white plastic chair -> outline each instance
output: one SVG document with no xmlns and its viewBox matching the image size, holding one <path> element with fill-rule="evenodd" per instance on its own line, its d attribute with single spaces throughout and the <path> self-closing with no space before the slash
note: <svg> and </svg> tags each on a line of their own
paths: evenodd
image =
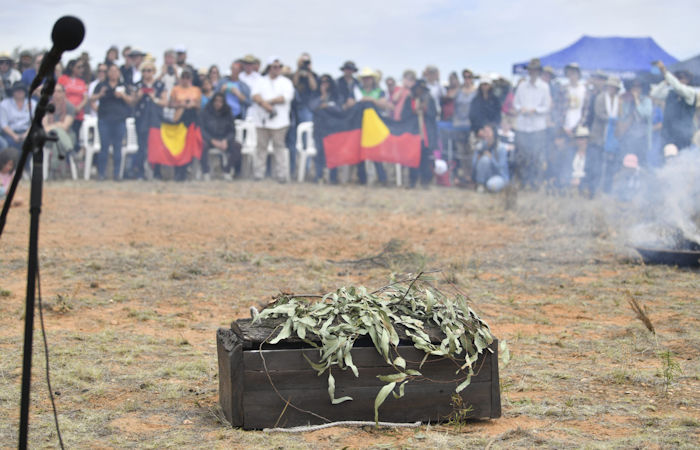
<svg viewBox="0 0 700 450">
<path fill-rule="evenodd" d="M 86 115 L 80 130 L 80 139 L 82 144 L 86 151 L 85 156 L 85 162 L 84 179 L 89 181 L 91 172 L 93 159 L 100 151 L 100 140 L 96 117 Z M 138 140 L 136 131 L 135 120 L 132 116 L 126 119 L 126 135 L 122 147 L 122 156 L 120 166 L 120 178 L 123 178 L 126 159 L 126 155 L 138 152 Z M 93 139 L 90 141 L 90 130 L 92 130 Z M 112 147 L 109 152 L 113 152 Z"/>
<path fill-rule="evenodd" d="M 100 152 L 100 141 L 97 123 L 97 117 L 88 115 L 85 115 L 79 134 L 81 145 L 85 150 L 84 173 L 84 179 L 89 181 L 94 156 Z"/>
<path fill-rule="evenodd" d="M 317 151 L 313 137 L 313 122 L 308 121 L 306 122 L 302 122 L 297 126 L 296 135 L 296 147 L 298 159 L 297 161 L 298 169 L 298 182 L 302 182 L 305 177 L 307 162 L 309 158 L 316 156 Z"/>
<path fill-rule="evenodd" d="M 135 118 L 129 116 L 126 120 L 126 133 L 125 142 L 122 148 L 122 155 L 120 167 L 120 178 L 124 178 L 123 177 L 125 166 L 126 159 L 128 154 L 133 154 L 138 152 L 138 138 L 136 130 L 135 122 Z"/>
<path fill-rule="evenodd" d="M 252 121 L 246 120 L 235 120 L 236 137 L 237 142 L 241 144 L 241 153 L 244 160 L 242 166 L 243 171 L 248 175 L 251 173 L 252 156 L 254 155 L 257 145 L 257 135 L 255 126 Z"/>
<path fill-rule="evenodd" d="M 49 180 L 50 161 L 51 151 L 45 148 L 43 154 L 43 177 L 44 181 Z M 68 159 L 69 167 L 71 172 L 71 176 L 73 180 L 77 180 L 78 176 L 77 172 L 77 168 L 72 154 L 66 156 Z M 33 162 L 30 161 L 30 167 L 33 167 Z"/>
</svg>

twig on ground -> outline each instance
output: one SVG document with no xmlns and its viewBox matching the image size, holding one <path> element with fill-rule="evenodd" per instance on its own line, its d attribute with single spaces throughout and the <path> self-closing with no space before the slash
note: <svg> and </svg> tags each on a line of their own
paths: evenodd
<svg viewBox="0 0 700 450">
<path fill-rule="evenodd" d="M 628 292 L 628 302 L 630 306 L 635 313 L 637 318 L 642 322 L 651 333 L 655 335 L 655 330 L 653 325 L 649 317 L 646 312 L 646 308 L 639 304 L 637 300 L 630 294 Z"/>
</svg>

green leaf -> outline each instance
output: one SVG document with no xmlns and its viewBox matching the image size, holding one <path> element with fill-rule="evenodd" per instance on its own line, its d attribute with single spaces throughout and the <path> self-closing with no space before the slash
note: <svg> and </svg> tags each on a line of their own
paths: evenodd
<svg viewBox="0 0 700 450">
<path fill-rule="evenodd" d="M 400 356 L 399 356 L 395 358 L 393 363 L 394 365 L 403 369 L 405 369 L 406 365 L 405 359 Z"/>
<path fill-rule="evenodd" d="M 466 379 L 461 383 L 459 384 L 455 390 L 456 393 L 460 393 L 463 390 L 470 384 L 471 380 L 471 375 L 468 375 Z"/>
<path fill-rule="evenodd" d="M 415 376 L 422 376 L 421 372 L 418 371 L 414 369 L 407 369 L 406 372 L 408 375 Z"/>
<path fill-rule="evenodd" d="M 380 346 L 381 353 L 388 361 L 389 355 L 389 341 L 390 339 L 389 334 L 385 328 L 382 328 L 382 331 L 380 339 Z"/>
<path fill-rule="evenodd" d="M 406 379 L 408 374 L 404 373 L 393 373 L 395 374 L 383 375 L 377 375 L 377 378 L 385 382 L 400 382 Z"/>
<path fill-rule="evenodd" d="M 306 334 L 306 327 L 302 324 L 297 324 L 296 331 L 297 335 L 300 339 L 305 340 Z"/>
<path fill-rule="evenodd" d="M 381 388 L 375 399 L 374 409 L 375 417 L 375 422 L 378 426 L 379 419 L 378 421 L 378 411 L 379 407 L 383 404 L 389 394 L 393 390 L 396 385 L 396 382 L 391 382 Z"/>
<path fill-rule="evenodd" d="M 302 355 L 307 361 L 312 368 L 318 372 L 319 372 L 318 375 L 320 375 L 327 369 L 328 365 L 323 363 L 316 363 L 314 362 L 304 354 L 302 352 Z"/>
<path fill-rule="evenodd" d="M 350 351 L 346 351 L 345 355 L 344 356 L 344 361 L 345 365 L 351 369 L 355 377 L 359 377 L 359 373 L 357 367 L 354 365 Z"/>
<path fill-rule="evenodd" d="M 337 404 L 342 403 L 346 401 L 353 400 L 352 398 L 348 396 L 342 397 L 336 400 L 334 396 L 335 394 L 335 382 L 334 378 L 329 371 L 328 384 L 328 391 L 332 404 Z"/>
<path fill-rule="evenodd" d="M 406 383 L 410 380 L 407 380 L 405 381 L 399 385 L 399 393 L 397 394 L 394 392 L 392 392 L 393 396 L 397 399 L 403 397 L 404 395 L 404 390 Z"/>
<path fill-rule="evenodd" d="M 292 324 L 292 320 L 290 317 L 285 323 L 282 329 L 278 335 L 272 340 L 268 343 L 273 344 L 275 344 L 282 340 L 288 338 L 291 334 Z"/>
</svg>

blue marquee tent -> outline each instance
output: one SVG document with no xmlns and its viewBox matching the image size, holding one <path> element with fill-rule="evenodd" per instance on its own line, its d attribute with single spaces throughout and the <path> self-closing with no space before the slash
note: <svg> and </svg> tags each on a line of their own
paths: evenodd
<svg viewBox="0 0 700 450">
<path fill-rule="evenodd" d="M 651 38 L 597 37 L 583 36 L 573 44 L 563 49 L 539 58 L 543 66 L 550 66 L 558 73 L 563 75 L 564 66 L 572 62 L 577 62 L 585 74 L 600 70 L 625 78 L 632 78 L 639 72 L 648 72 L 651 68 L 651 62 L 659 60 L 669 67 L 679 61 L 664 50 Z M 529 61 L 513 64 L 513 73 L 517 75 L 524 75 Z"/>
<path fill-rule="evenodd" d="M 670 69 L 674 71 L 680 70 L 684 70 L 690 72 L 696 79 L 696 80 L 700 79 L 700 55 L 697 55 L 691 58 L 680 62 L 674 65 L 670 66 Z"/>
</svg>

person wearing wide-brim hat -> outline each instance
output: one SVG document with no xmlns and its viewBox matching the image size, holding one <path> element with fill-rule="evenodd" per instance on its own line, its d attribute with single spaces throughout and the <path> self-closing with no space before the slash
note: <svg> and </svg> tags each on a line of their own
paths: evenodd
<svg viewBox="0 0 700 450">
<path fill-rule="evenodd" d="M 527 66 L 529 76 L 527 81 L 520 84 L 516 89 L 513 102 L 513 108 L 517 115 L 514 126 L 516 133 L 516 145 L 517 151 L 516 170 L 523 185 L 534 189 L 538 188 L 542 178 L 542 170 L 545 159 L 547 120 L 552 103 L 549 85 L 539 78 L 542 70 L 540 60 L 534 57 Z"/>
<path fill-rule="evenodd" d="M 346 61 L 340 68 L 341 71 L 349 71 L 353 73 L 357 72 L 358 70 L 354 62 L 352 61 Z"/>
<path fill-rule="evenodd" d="M 364 67 L 357 75 L 357 78 L 361 79 L 366 78 L 372 78 L 376 81 L 378 81 L 378 75 L 376 71 L 368 67 Z"/>
<path fill-rule="evenodd" d="M 260 61 L 257 57 L 252 54 L 248 54 L 239 59 L 243 69 L 238 76 L 240 81 L 244 83 L 252 90 L 255 84 L 261 77 L 261 75 L 256 68 L 257 65 L 259 65 Z"/>
<path fill-rule="evenodd" d="M 355 74 L 358 70 L 354 62 L 352 61 L 346 61 L 340 68 L 343 74 L 343 75 L 336 80 L 340 105 L 345 109 L 350 108 L 355 102 L 355 93 L 358 88 L 359 90 L 360 85 L 359 81 L 355 78 Z"/>
<path fill-rule="evenodd" d="M 13 67 L 14 60 L 11 57 L 8 52 L 0 52 L 0 78 L 2 82 L 2 86 L 0 86 L 0 100 L 11 95 L 11 86 L 16 82 L 21 81 L 21 73 Z"/>
<path fill-rule="evenodd" d="M 373 104 L 379 113 L 383 114 L 389 111 L 390 107 L 390 103 L 387 99 L 385 92 L 380 88 L 379 84 L 380 76 L 377 71 L 366 66 L 359 72 L 358 77 L 360 81 L 359 86 L 355 88 L 354 93 L 355 100 Z M 376 171 L 378 182 L 383 185 L 387 185 L 387 176 L 382 164 L 376 161 L 374 164 Z M 357 165 L 357 174 L 359 183 L 364 185 L 368 183 L 365 164 L 366 163 L 362 162 Z"/>
<path fill-rule="evenodd" d="M 622 83 L 620 78 L 616 76 L 611 76 L 606 80 L 605 85 L 608 88 L 614 88 L 618 90 L 619 91 L 622 87 Z"/>
<path fill-rule="evenodd" d="M 591 198 L 602 184 L 604 192 L 610 192 L 614 176 L 619 168 L 621 162 L 620 153 L 620 139 L 623 129 L 619 127 L 618 120 L 622 115 L 621 98 L 620 92 L 622 87 L 621 79 L 616 76 L 610 76 L 605 83 L 603 90 L 596 97 L 594 107 L 594 115 L 590 131 L 590 140 L 588 148 L 586 177 L 584 183 Z"/>
<path fill-rule="evenodd" d="M 256 126 L 257 142 L 256 150 L 253 156 L 253 171 L 255 180 L 261 180 L 265 175 L 268 147 L 271 142 L 273 149 L 275 177 L 280 183 L 285 183 L 289 177 L 289 155 L 285 140 L 286 135 L 291 123 L 290 119 L 291 105 L 295 92 L 292 81 L 282 74 L 283 64 L 280 58 L 272 55 L 267 61 L 265 75 L 260 78 L 251 89 L 251 95 L 253 102 L 248 115 Z"/>
<path fill-rule="evenodd" d="M 543 81 L 549 84 L 551 84 L 552 80 L 556 78 L 556 74 L 553 67 L 548 65 L 543 67 L 540 76 Z"/>
<path fill-rule="evenodd" d="M 0 149 L 4 149 L 9 145 L 18 148 L 22 145 L 23 141 L 26 136 L 31 124 L 27 101 L 31 106 L 32 112 L 36 107 L 36 101 L 27 98 L 27 85 L 20 81 L 16 81 L 11 85 L 9 93 L 11 95 L 0 102 Z"/>
</svg>

